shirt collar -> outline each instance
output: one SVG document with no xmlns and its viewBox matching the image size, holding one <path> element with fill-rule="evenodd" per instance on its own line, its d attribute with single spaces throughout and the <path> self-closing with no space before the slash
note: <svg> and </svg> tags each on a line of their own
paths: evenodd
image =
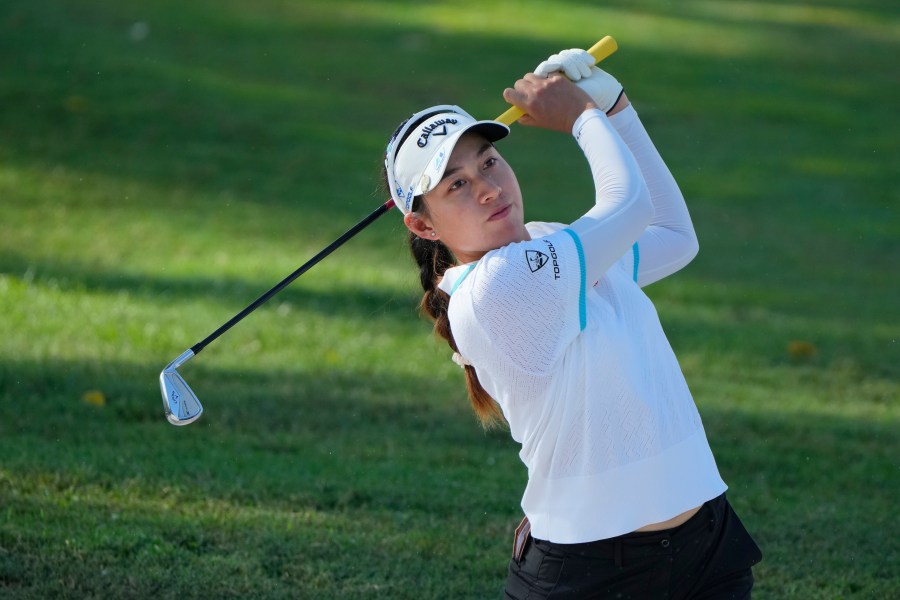
<svg viewBox="0 0 900 600">
<path fill-rule="evenodd" d="M 475 267 L 478 261 L 453 267 L 446 270 L 441 280 L 438 284 L 438 288 L 451 296 L 456 289 Z"/>
</svg>

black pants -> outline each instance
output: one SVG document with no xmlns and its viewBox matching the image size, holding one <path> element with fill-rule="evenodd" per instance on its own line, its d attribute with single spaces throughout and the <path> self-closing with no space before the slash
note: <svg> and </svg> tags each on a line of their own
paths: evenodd
<svg viewBox="0 0 900 600">
<path fill-rule="evenodd" d="M 723 495 L 708 502 L 689 520 L 676 528 L 655 532 L 633 533 L 595 542 L 576 544 L 558 544 L 530 538 L 520 560 L 511 560 L 504 598 L 515 600 L 616 598 L 640 600 L 645 599 L 695 600 L 750 599 L 753 582 L 751 567 L 762 559 L 761 552 Z"/>
</svg>

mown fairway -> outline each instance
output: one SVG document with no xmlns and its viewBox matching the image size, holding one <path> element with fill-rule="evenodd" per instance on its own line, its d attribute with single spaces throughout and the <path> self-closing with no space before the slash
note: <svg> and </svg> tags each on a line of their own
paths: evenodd
<svg viewBox="0 0 900 600">
<path fill-rule="evenodd" d="M 482 432 L 468 409 L 461 374 L 415 310 L 419 292 L 397 213 L 387 215 L 181 369 L 207 409 L 200 422 L 178 429 L 164 421 L 157 383 L 159 370 L 384 201 L 378 182 L 383 143 L 401 118 L 426 105 L 450 102 L 488 119 L 505 110 L 500 91 L 551 53 L 613 35 L 621 49 L 603 65 L 621 80 L 687 196 L 701 241 L 700 257 L 678 276 L 649 288 L 693 390 L 733 503 L 763 548 L 756 598 L 894 598 L 900 589 L 900 318 L 900 146 L 896 129 L 900 11 L 896 2 L 869 0 L 809 2 L 604 2 L 209 1 L 4 0 L 0 16 L 0 598 L 498 598 L 502 589 L 525 473 L 506 431 Z M 585 161 L 570 138 L 519 127 L 500 149 L 518 171 L 530 220 L 572 220 L 592 198 Z"/>
</svg>

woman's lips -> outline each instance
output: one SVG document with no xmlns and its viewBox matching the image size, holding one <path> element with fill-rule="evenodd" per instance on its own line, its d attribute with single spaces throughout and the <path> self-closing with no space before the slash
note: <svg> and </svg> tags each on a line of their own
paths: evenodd
<svg viewBox="0 0 900 600">
<path fill-rule="evenodd" d="M 488 221 L 499 220 L 505 218 L 509 213 L 513 205 L 509 204 L 495 212 L 489 217 Z"/>
</svg>

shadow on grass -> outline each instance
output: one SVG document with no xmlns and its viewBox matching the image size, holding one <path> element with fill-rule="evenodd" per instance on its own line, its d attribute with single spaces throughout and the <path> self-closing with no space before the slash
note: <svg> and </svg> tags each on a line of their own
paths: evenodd
<svg viewBox="0 0 900 600">
<path fill-rule="evenodd" d="M 272 372 L 222 370 L 193 366 L 188 378 L 207 410 L 198 423 L 178 428 L 165 422 L 156 381 L 158 370 L 126 363 L 75 361 L 5 361 L 0 364 L 0 430 L 5 441 L 22 435 L 38 446 L 32 452 L 7 446 L 17 456 L 4 461 L 5 466 L 47 461 L 59 468 L 89 464 L 92 457 L 102 461 L 93 467 L 127 478 L 137 456 L 144 464 L 140 472 L 191 479 L 199 470 L 211 477 L 247 453 L 268 457 L 263 463 L 278 462 L 283 468 L 314 456 L 339 465 L 338 471 L 353 470 L 352 460 L 368 461 L 395 458 L 418 470 L 440 467 L 477 470 L 485 452 L 509 451 L 513 445 L 506 431 L 482 432 L 470 412 L 460 380 L 392 376 L 386 372 L 335 370 Z M 853 416 L 852 401 L 842 417 L 775 403 L 757 404 L 700 401 L 712 445 L 722 450 L 725 464 L 788 483 L 804 472 L 824 478 L 830 468 L 848 478 L 859 477 L 878 487 L 891 487 L 889 467 L 900 440 L 892 418 L 877 420 Z M 103 390 L 106 405 L 98 407 L 82 400 L 84 391 Z M 755 461 L 798 461 L 790 468 L 770 469 Z M 797 469 L 808 459 L 807 451 L 824 458 L 811 465 L 820 470 Z M 243 467 L 269 471 L 270 467 L 249 459 Z M 128 462 L 114 449 L 121 444 L 130 449 Z M 66 452 L 68 446 L 78 446 L 88 454 Z M 746 383 L 766 395 L 765 384 Z M 771 395 L 785 394 L 784 390 L 771 390 Z M 42 445 L 51 441 L 57 448 Z"/>
<path fill-rule="evenodd" d="M 68 473 L 68 480 L 113 488 L 121 482 L 138 480 L 140 485 L 204 489 L 204 495 L 238 503 L 314 509 L 357 508 L 452 511 L 467 503 L 470 510 L 509 501 L 500 481 L 481 484 L 499 495 L 497 501 L 475 497 L 434 499 L 449 489 L 463 491 L 466 477 L 474 477 L 489 463 L 507 464 L 520 480 L 522 473 L 506 431 L 482 432 L 470 410 L 460 382 L 396 377 L 383 373 L 320 372 L 225 372 L 192 367 L 189 380 L 206 408 L 203 418 L 190 426 L 175 427 L 165 422 L 155 370 L 118 362 L 0 362 L 0 462 L 7 471 L 30 470 Z M 101 407 L 83 400 L 87 390 L 101 390 L 106 400 Z"/>
<path fill-rule="evenodd" d="M 327 22 L 310 6 L 310 19 L 304 19 L 303 4 L 291 20 L 268 19 L 264 28 L 255 20 L 221 6 L 210 7 L 214 20 L 202 8 L 144 7 L 139 17 L 124 9 L 100 16 L 88 5 L 55 11 L 22 2 L 8 8 L 16 24 L 7 45 L 27 57 L 5 97 L 22 110 L 0 116 L 6 135 L 9 164 L 65 165 L 74 171 L 95 172 L 159 185 L 191 187 L 214 192 L 225 190 L 260 203 L 305 201 L 308 211 L 355 215 L 378 184 L 384 142 L 397 123 L 422 103 L 459 102 L 459 90 L 471 88 L 474 81 L 492 81 L 485 61 L 474 61 L 466 72 L 451 77 L 428 68 L 432 64 L 449 64 L 460 46 L 473 56 L 493 56 L 490 65 L 501 65 L 495 40 L 474 36 L 423 36 L 421 51 L 409 52 L 395 43 L 414 31 L 365 22 Z M 131 43 L 127 35 L 130 18 L 151 18 L 154 29 L 147 43 Z M 371 54 L 374 47 L 385 53 L 347 78 L 347 65 Z M 506 57 L 522 54 L 529 42 L 506 40 L 501 50 Z M 53 61 L 53 57 L 71 55 L 71 61 Z M 416 78 L 415 86 L 403 82 L 403 76 Z"/>
<path fill-rule="evenodd" d="M 229 277 L 162 277 L 153 275 L 103 270 L 73 261 L 58 259 L 44 261 L 31 259 L 24 255 L 0 251 L 0 273 L 8 273 L 38 285 L 50 283 L 60 291 L 111 294 L 124 292 L 137 298 L 165 304 L 200 300 L 217 302 L 234 312 L 223 315 L 222 322 L 248 305 L 280 281 L 274 280 L 268 282 Z M 352 315 L 368 319 L 385 319 L 407 321 L 414 312 L 420 298 L 417 294 L 401 294 L 388 288 L 355 283 L 349 286 L 332 285 L 325 289 L 304 287 L 301 277 L 270 300 L 269 306 L 287 304 L 326 315 Z"/>
<path fill-rule="evenodd" d="M 398 121 L 421 105 L 450 101 L 477 108 L 503 105 L 499 100 L 500 84 L 487 98 L 462 100 L 460 90 L 482 90 L 484 81 L 507 81 L 519 75 L 509 68 L 549 44 L 527 39 L 416 31 L 410 27 L 388 26 L 386 19 L 329 21 L 316 3 L 284 18 L 247 19 L 244 9 L 215 6 L 213 20 L 202 6 L 173 9 L 171 5 L 144 6 L 139 13 L 124 8 L 99 11 L 88 3 L 58 11 L 16 1 L 8 7 L 10 27 L 7 48 L 24 55 L 25 61 L 6 61 L 16 66 L 5 101 L 17 109 L 4 112 L 8 164 L 66 165 L 74 171 L 97 172 L 156 184 L 194 187 L 214 194 L 225 189 L 259 203 L 296 202 L 297 198 L 334 197 L 336 190 L 356 190 L 340 202 L 303 201 L 308 210 L 355 215 L 377 185 L 381 146 Z M 683 56 L 666 64 L 676 80 L 717 76 L 745 82 L 736 89 L 719 91 L 728 110 L 735 111 L 728 97 L 741 102 L 743 86 L 752 86 L 780 99 L 782 112 L 787 104 L 809 110 L 811 95 L 821 100 L 818 90 L 804 90 L 798 77 L 773 85 L 764 58 L 727 59 L 733 66 L 723 67 L 713 51 L 704 56 Z M 781 40 L 788 46 L 801 33 L 815 31 L 823 44 L 836 29 L 829 23 L 760 23 L 714 16 L 702 4 L 688 3 L 676 11 L 663 3 L 643 3 L 641 10 L 753 31 L 763 48 L 768 40 Z M 852 30 L 841 30 L 842 45 L 864 56 L 879 56 L 884 43 Z M 630 47 L 624 60 L 640 73 L 659 63 L 659 54 Z M 153 30 L 146 42 L 129 41 L 128 28 L 137 19 L 150 20 Z M 691 149 L 692 164 L 716 164 L 718 149 Z M 362 69 L 346 70 L 351 57 L 370 56 L 375 50 L 380 57 Z M 756 197 L 765 197 L 769 181 L 753 183 Z M 666 110 L 651 107 L 646 114 L 652 122 L 655 110 L 665 116 Z M 711 131 L 723 124 L 712 117 L 707 125 Z M 741 62 L 739 78 L 733 65 Z M 434 70 L 433 65 L 454 65 Z M 863 97 L 878 97 L 874 90 Z"/>
<path fill-rule="evenodd" d="M 177 429 L 164 422 L 155 391 L 141 387 L 150 374 L 131 364 L 9 363 L 0 364 L 0 476 L 0 498 L 12 518 L 0 528 L 0 545 L 14 553 L 0 553 L 0 578 L 16 585 L 36 585 L 42 570 L 71 574 L 73 586 L 92 586 L 78 565 L 84 561 L 115 573 L 133 565 L 153 579 L 155 561 L 174 559 L 229 580 L 237 575 L 219 571 L 223 562 L 239 556 L 254 570 L 272 566 L 273 544 L 301 562 L 312 559 L 302 550 L 311 544 L 332 558 L 318 564 L 323 573 L 335 574 L 341 556 L 367 552 L 380 573 L 391 572 L 391 559 L 400 556 L 425 569 L 421 556 L 393 544 L 416 545 L 420 535 L 429 541 L 418 553 L 467 554 L 470 540 L 490 539 L 499 557 L 507 545 L 496 542 L 514 518 L 525 475 L 505 432 L 483 435 L 463 405 L 448 405 L 451 385 L 346 372 L 294 374 L 195 370 L 191 379 L 205 391 L 208 413 L 195 425 Z M 895 458 L 900 449 L 896 423 L 878 423 L 846 416 L 799 414 L 768 407 L 724 407 L 702 408 L 707 433 L 723 475 L 731 487 L 730 498 L 762 546 L 767 558 L 759 569 L 760 581 L 792 575 L 780 571 L 793 554 L 814 554 L 830 581 L 839 576 L 885 582 L 896 581 L 900 575 L 888 559 L 900 540 L 891 504 L 897 493 Z M 102 409 L 82 403 L 78 394 L 89 381 L 108 391 L 108 404 Z M 446 549 L 440 532 L 448 527 L 459 533 Z M 350 577 L 366 576 L 369 567 L 353 567 L 343 572 Z M 407 392 L 427 384 L 430 392 L 425 398 Z M 474 516 L 485 520 L 485 527 L 471 529 Z M 27 528 L 40 517 L 41 528 Z M 69 545 L 52 542 L 62 535 Z"/>
<path fill-rule="evenodd" d="M 164 421 L 158 383 L 159 365 L 139 365 L 113 361 L 17 360 L 0 360 L 0 391 L 10 401 L 3 406 L 7 416 L 0 425 L 7 432 L 48 432 L 62 427 L 75 436 L 91 435 L 113 422 L 136 424 L 159 424 L 175 431 L 211 430 L 236 434 L 261 433 L 265 435 L 319 431 L 332 432 L 354 430 L 361 424 L 375 425 L 373 436 L 392 428 L 408 428 L 422 436 L 452 443 L 452 436 L 474 424 L 460 380 L 449 381 L 440 377 L 423 380 L 412 376 L 399 378 L 384 370 L 359 372 L 336 368 L 308 371 L 299 367 L 293 371 L 217 370 L 198 364 L 183 368 L 191 385 L 199 394 L 207 409 L 200 426 L 173 428 Z M 106 398 L 105 405 L 98 408 L 82 400 L 83 393 L 92 390 L 101 390 Z M 28 406 L 36 410 L 19 410 L 18 406 Z"/>
</svg>

